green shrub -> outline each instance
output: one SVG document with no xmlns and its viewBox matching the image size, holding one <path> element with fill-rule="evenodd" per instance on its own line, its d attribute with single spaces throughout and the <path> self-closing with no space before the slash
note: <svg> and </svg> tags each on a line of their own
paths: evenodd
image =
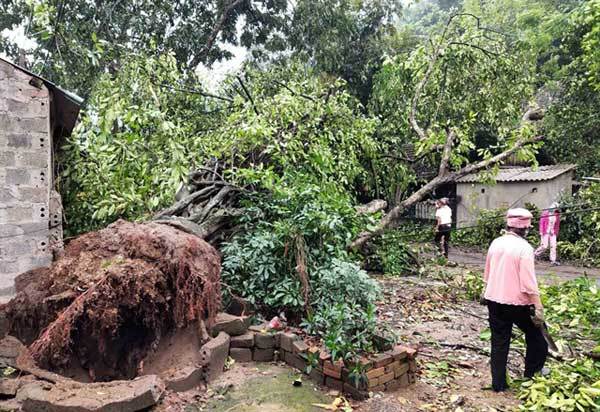
<svg viewBox="0 0 600 412">
<path fill-rule="evenodd" d="M 308 316 L 302 324 L 308 333 L 319 336 L 323 339 L 324 344 L 335 360 L 340 359 L 351 361 L 360 353 L 375 351 L 375 342 L 374 335 L 377 331 L 377 321 L 375 313 L 375 305 L 371 304 L 366 307 L 360 306 L 352 302 L 338 301 L 335 305 L 323 307 Z"/>
<path fill-rule="evenodd" d="M 374 241 L 373 247 L 375 250 L 375 256 L 370 257 L 368 264 L 369 268 L 380 267 L 382 272 L 387 275 L 401 275 L 418 274 L 420 265 L 417 252 L 411 248 L 409 244 L 405 241 L 406 234 L 399 230 L 388 230 Z"/>
<path fill-rule="evenodd" d="M 561 218 L 561 223 L 558 247 L 560 258 L 562 259 L 578 261 L 587 265 L 600 265 L 600 239 L 597 234 L 600 233 L 600 209 L 600 203 L 598 200 L 600 197 L 600 184 L 595 183 L 581 190 L 574 195 L 562 198 L 560 202 L 563 214 Z"/>
</svg>

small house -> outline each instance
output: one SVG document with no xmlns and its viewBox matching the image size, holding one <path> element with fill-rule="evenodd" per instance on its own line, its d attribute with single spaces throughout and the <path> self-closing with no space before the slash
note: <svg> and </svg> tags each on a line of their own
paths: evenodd
<svg viewBox="0 0 600 412">
<path fill-rule="evenodd" d="M 0 301 L 14 293 L 14 279 L 19 273 L 50 264 L 54 250 L 62 249 L 62 208 L 59 194 L 55 190 L 54 156 L 61 140 L 70 134 L 76 123 L 82 99 L 58 87 L 51 82 L 38 76 L 0 57 Z"/>
<path fill-rule="evenodd" d="M 489 209 L 523 207 L 527 204 L 532 204 L 541 209 L 549 207 L 552 203 L 558 201 L 562 196 L 572 194 L 572 189 L 576 165 L 570 164 L 560 164 L 556 165 L 541 166 L 536 169 L 529 167 L 501 167 L 495 179 L 495 183 L 482 183 L 479 174 L 473 174 L 462 177 L 456 183 L 456 197 L 455 208 L 456 226 L 460 228 L 475 224 L 480 210 Z"/>
</svg>

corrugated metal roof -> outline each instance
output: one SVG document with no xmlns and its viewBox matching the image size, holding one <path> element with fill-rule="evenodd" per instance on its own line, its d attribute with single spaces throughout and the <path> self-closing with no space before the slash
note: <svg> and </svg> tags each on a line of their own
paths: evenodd
<svg viewBox="0 0 600 412">
<path fill-rule="evenodd" d="M 495 178 L 496 182 L 514 182 L 537 181 L 542 181 L 551 180 L 559 176 L 576 168 L 576 165 L 572 164 L 560 164 L 556 165 L 540 166 L 535 170 L 530 167 L 517 167 L 501 168 Z M 482 177 L 478 174 L 471 174 L 458 179 L 458 183 L 477 183 L 482 181 Z"/>
<path fill-rule="evenodd" d="M 52 93 L 54 98 L 52 104 L 56 107 L 55 116 L 56 116 L 55 120 L 60 127 L 63 135 L 67 135 L 71 133 L 75 125 L 83 99 L 75 94 L 65 90 L 48 80 L 10 61 L 0 57 L 0 60 L 31 76 L 40 79 Z"/>
</svg>

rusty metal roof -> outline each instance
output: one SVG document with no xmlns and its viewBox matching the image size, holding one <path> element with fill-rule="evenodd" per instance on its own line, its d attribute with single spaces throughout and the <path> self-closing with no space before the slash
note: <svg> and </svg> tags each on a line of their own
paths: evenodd
<svg viewBox="0 0 600 412">
<path fill-rule="evenodd" d="M 41 80 L 50 91 L 53 96 L 52 106 L 56 124 L 58 127 L 58 132 L 62 136 L 69 135 L 72 131 L 77 120 L 80 108 L 84 100 L 75 94 L 65 90 L 48 80 L 10 61 L 0 57 L 0 60 L 29 75 Z"/>
<path fill-rule="evenodd" d="M 556 165 L 541 166 L 534 170 L 532 167 L 513 167 L 501 168 L 495 178 L 496 182 L 515 182 L 538 181 L 545 181 L 553 179 L 576 168 L 576 164 L 560 164 Z M 471 174 L 458 179 L 457 183 L 478 183 L 484 180 L 479 174 Z"/>
</svg>

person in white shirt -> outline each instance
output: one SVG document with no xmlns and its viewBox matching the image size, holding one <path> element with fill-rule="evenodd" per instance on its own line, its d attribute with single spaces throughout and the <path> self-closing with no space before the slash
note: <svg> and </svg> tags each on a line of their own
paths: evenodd
<svg viewBox="0 0 600 412">
<path fill-rule="evenodd" d="M 452 217 L 452 209 L 448 206 L 449 202 L 448 198 L 443 198 L 436 201 L 436 207 L 437 209 L 435 215 L 436 219 L 435 236 L 435 240 L 439 247 L 441 253 L 448 259 L 449 244 L 451 231 Z"/>
</svg>

